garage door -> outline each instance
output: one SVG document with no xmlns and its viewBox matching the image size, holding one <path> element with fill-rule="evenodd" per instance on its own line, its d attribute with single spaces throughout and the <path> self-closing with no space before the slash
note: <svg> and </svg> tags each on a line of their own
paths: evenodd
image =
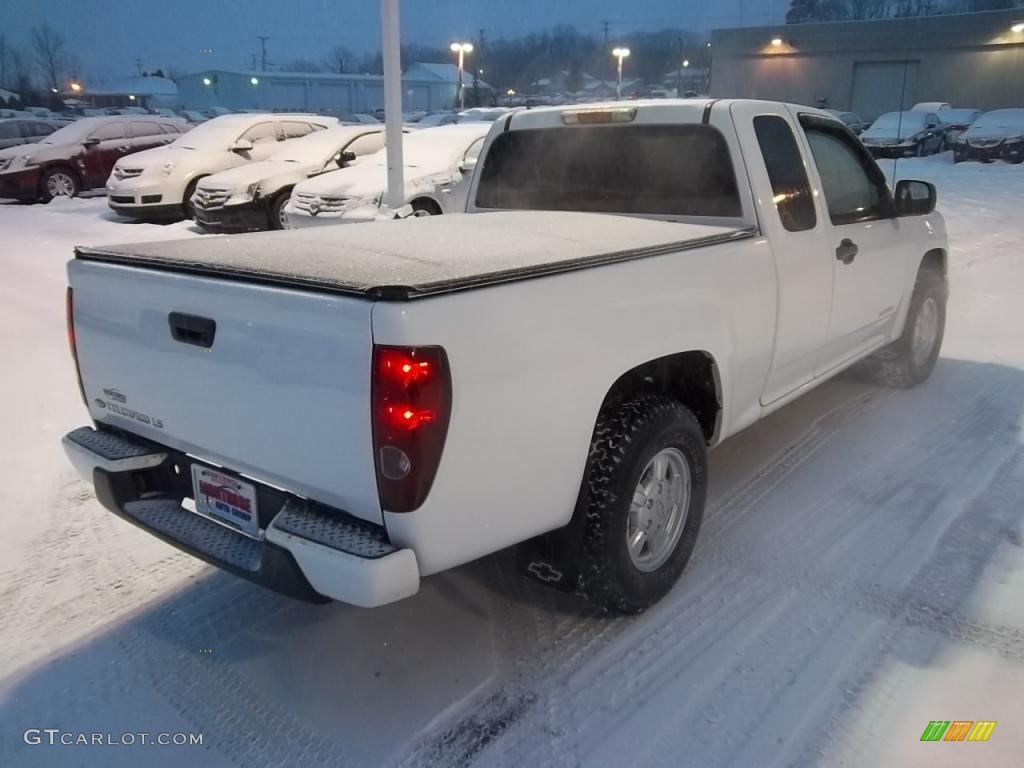
<svg viewBox="0 0 1024 768">
<path fill-rule="evenodd" d="M 317 108 L 321 110 L 346 113 L 352 111 L 351 94 L 350 84 L 330 83 L 318 83 L 317 88 Z"/>
<path fill-rule="evenodd" d="M 269 85 L 270 102 L 269 107 L 275 110 L 307 110 L 306 99 L 306 88 L 304 83 L 284 82 L 272 82 Z"/>
<path fill-rule="evenodd" d="M 894 61 L 890 62 L 854 62 L 853 90 L 851 98 L 851 110 L 868 120 L 873 120 L 883 113 L 907 109 L 917 101 L 917 90 L 919 61 Z"/>
</svg>

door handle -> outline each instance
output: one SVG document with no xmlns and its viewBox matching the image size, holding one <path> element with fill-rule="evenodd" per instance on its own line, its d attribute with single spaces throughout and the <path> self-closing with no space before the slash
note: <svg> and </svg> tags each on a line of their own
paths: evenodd
<svg viewBox="0 0 1024 768">
<path fill-rule="evenodd" d="M 836 249 L 836 258 L 844 264 L 848 265 L 853 262 L 854 258 L 859 253 L 859 248 L 853 241 L 848 238 L 844 238 Z"/>
<path fill-rule="evenodd" d="M 169 312 L 168 321 L 172 338 L 177 341 L 207 349 L 212 348 L 216 330 L 216 323 L 213 319 L 179 312 Z"/>
</svg>

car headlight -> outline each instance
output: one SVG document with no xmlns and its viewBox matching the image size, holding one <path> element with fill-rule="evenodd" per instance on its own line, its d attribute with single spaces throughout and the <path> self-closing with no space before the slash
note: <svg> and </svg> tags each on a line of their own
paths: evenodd
<svg viewBox="0 0 1024 768">
<path fill-rule="evenodd" d="M 258 196 L 259 182 L 239 186 L 233 190 L 227 202 L 229 204 L 237 204 L 249 202 Z"/>
<path fill-rule="evenodd" d="M 175 161 L 167 161 L 162 167 L 160 172 L 164 175 L 169 175 L 175 166 Z"/>
</svg>

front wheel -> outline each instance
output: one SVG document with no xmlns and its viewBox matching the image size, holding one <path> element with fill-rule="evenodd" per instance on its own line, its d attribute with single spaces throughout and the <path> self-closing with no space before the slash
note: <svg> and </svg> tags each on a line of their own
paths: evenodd
<svg viewBox="0 0 1024 768">
<path fill-rule="evenodd" d="M 44 196 L 47 201 L 57 197 L 65 197 L 72 198 L 78 196 L 80 189 L 79 180 L 75 173 L 65 168 L 58 167 L 48 171 L 43 180 L 43 190 Z"/>
<path fill-rule="evenodd" d="M 931 374 L 937 362 L 944 334 L 948 290 L 945 277 L 935 269 L 923 268 L 918 273 L 903 332 L 898 339 L 867 358 L 861 365 L 869 380 L 880 385 L 899 388 L 912 388 L 924 382 Z"/>
<path fill-rule="evenodd" d="M 641 612 L 661 599 L 679 579 L 693 550 L 702 521 L 707 487 L 706 447 L 703 434 L 693 414 L 676 400 L 658 395 L 646 395 L 608 407 L 599 417 L 590 451 L 586 492 L 588 496 L 581 557 L 581 590 L 589 600 L 612 611 L 631 613 Z"/>
<path fill-rule="evenodd" d="M 278 193 L 273 199 L 270 205 L 269 216 L 269 226 L 271 230 L 282 230 L 288 228 L 285 208 L 290 198 L 292 190 L 289 188 Z"/>
</svg>

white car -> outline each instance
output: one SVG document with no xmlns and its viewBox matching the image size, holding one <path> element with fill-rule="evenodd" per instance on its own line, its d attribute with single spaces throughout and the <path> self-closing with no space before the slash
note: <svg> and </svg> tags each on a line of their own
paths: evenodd
<svg viewBox="0 0 1024 768">
<path fill-rule="evenodd" d="M 403 139 L 405 202 L 415 215 L 436 215 L 464 210 L 469 181 L 485 137 L 491 127 L 490 123 L 469 122 L 453 125 L 423 129 L 407 135 Z M 394 217 L 395 212 L 383 206 L 382 199 L 387 186 L 387 152 L 383 150 L 354 166 L 317 177 L 296 185 L 285 211 L 289 228 L 360 222 Z"/>
<path fill-rule="evenodd" d="M 212 119 L 192 129 L 168 146 L 134 154 L 131 158 L 116 164 L 107 181 L 108 204 L 116 213 L 136 219 L 167 219 L 190 215 L 189 201 L 202 177 L 254 161 L 265 160 L 281 148 L 281 143 L 336 125 L 336 118 L 297 114 L 231 114 Z"/>
<path fill-rule="evenodd" d="M 295 184 L 315 176 L 346 167 L 360 158 L 375 153 L 384 146 L 384 125 L 368 125 L 338 126 L 291 141 L 267 160 L 243 165 L 201 179 L 191 200 L 196 223 L 205 229 L 216 231 L 251 231 L 284 228 L 284 210 Z"/>
</svg>

